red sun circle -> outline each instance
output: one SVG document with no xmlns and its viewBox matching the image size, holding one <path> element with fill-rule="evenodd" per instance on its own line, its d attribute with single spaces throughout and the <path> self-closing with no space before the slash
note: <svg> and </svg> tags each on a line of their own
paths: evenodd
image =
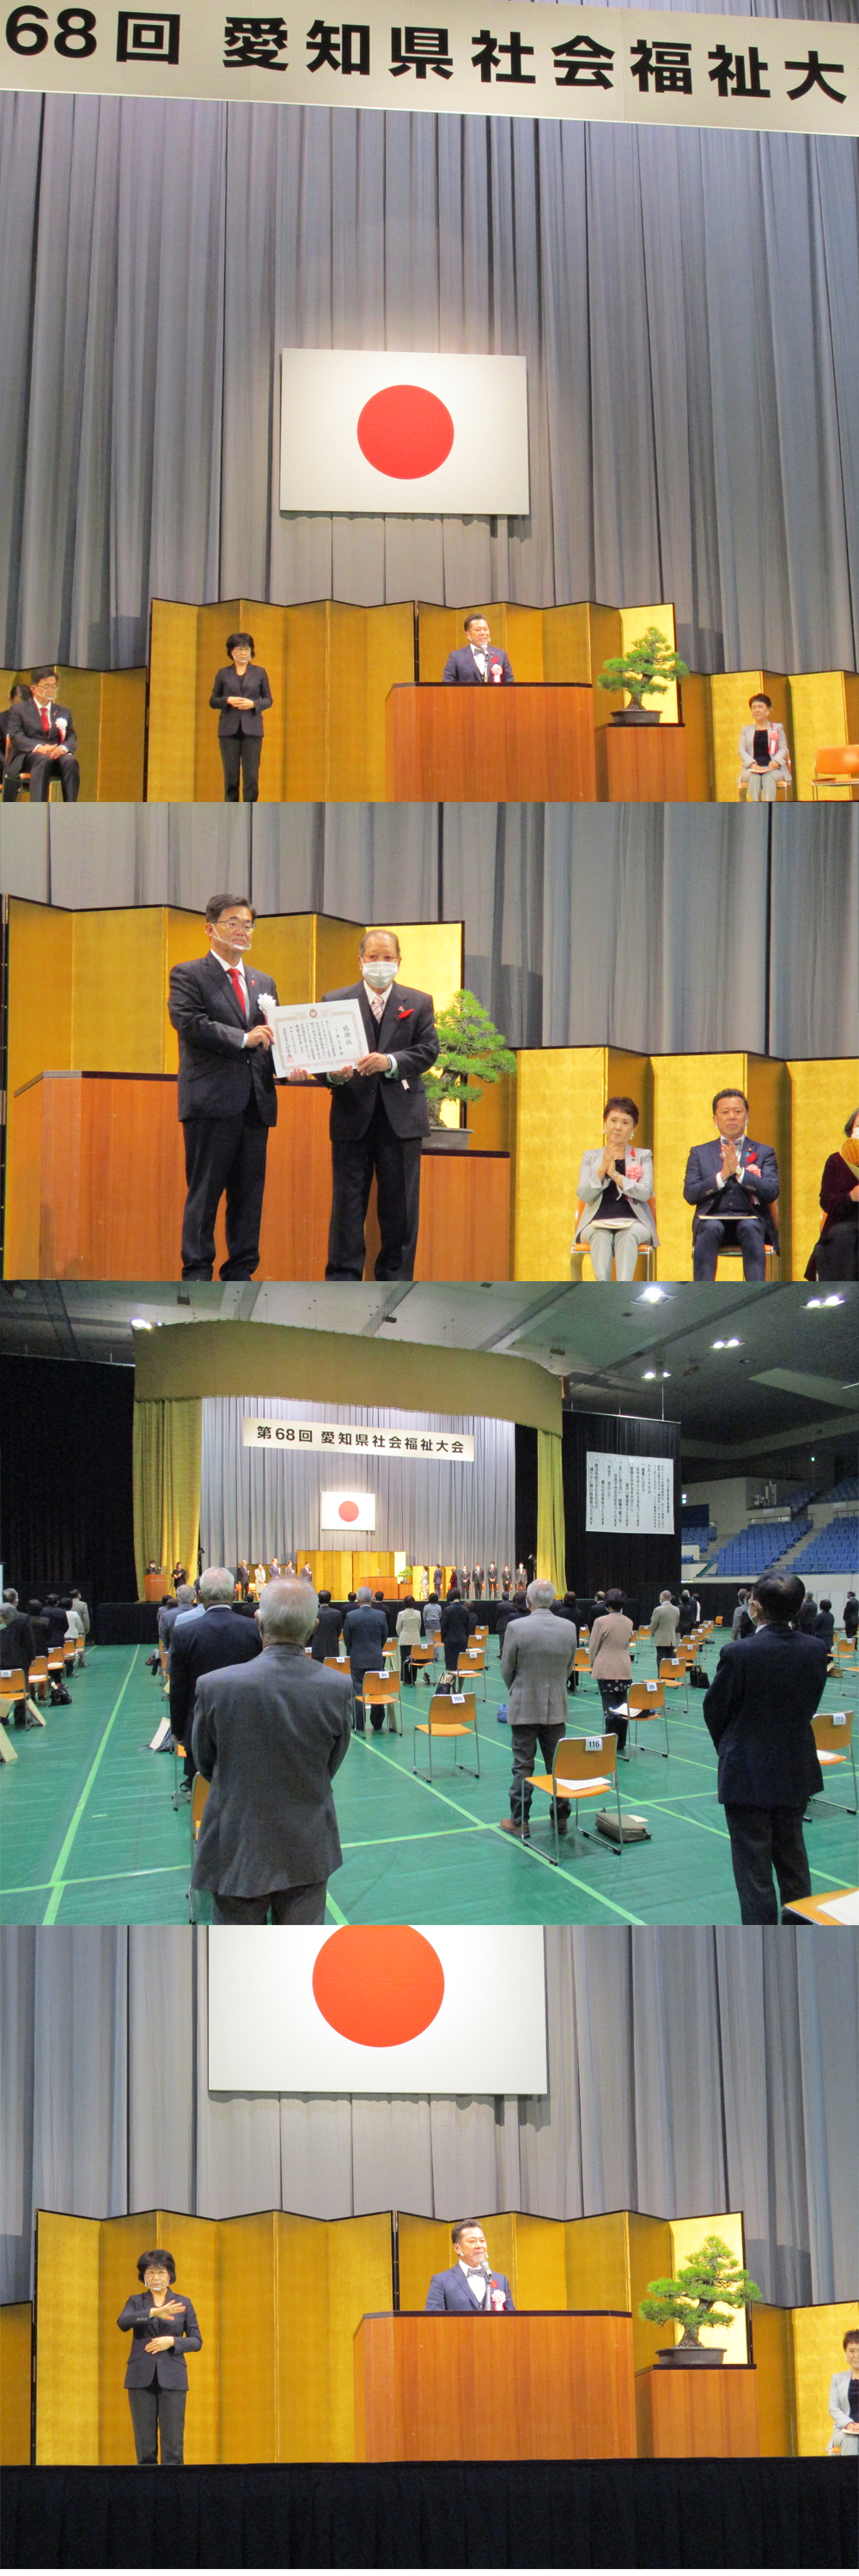
<svg viewBox="0 0 859 2576">
<path fill-rule="evenodd" d="M 354 1501 L 343 1501 L 338 1508 L 338 1515 L 342 1521 L 351 1523 L 357 1520 L 359 1516 L 359 1507 Z"/>
<path fill-rule="evenodd" d="M 325 2021 L 344 2038 L 368 2047 L 383 2048 L 397 2046 L 419 2035 L 436 2020 L 444 1995 L 444 1974 L 439 1956 L 426 1937 L 411 1927 L 348 1926 L 334 1932 L 317 1955 L 312 1982 L 315 2001 Z"/>
<path fill-rule="evenodd" d="M 368 462 L 381 473 L 397 479 L 419 479 L 437 470 L 450 454 L 454 439 L 454 423 L 444 403 L 427 389 L 413 384 L 386 387 L 367 400 L 357 422 L 358 445 Z"/>
</svg>

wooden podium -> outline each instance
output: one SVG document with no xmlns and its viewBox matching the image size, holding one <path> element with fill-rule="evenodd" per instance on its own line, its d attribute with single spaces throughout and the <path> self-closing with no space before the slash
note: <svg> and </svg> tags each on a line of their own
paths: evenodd
<svg viewBox="0 0 859 2576">
<path fill-rule="evenodd" d="M 593 691 L 589 684 L 525 684 L 511 686 L 399 685 L 391 689 L 386 700 L 386 777 L 388 798 L 393 801 L 494 802 L 594 801 L 597 793 L 594 748 Z"/>
<path fill-rule="evenodd" d="M 597 796 L 600 802 L 687 802 L 687 764 L 685 728 L 680 724 L 661 724 L 654 726 L 600 725 L 595 738 Z"/>
<path fill-rule="evenodd" d="M 659 2366 L 635 2375 L 639 2458 L 721 2458 L 758 2457 L 760 2451 L 756 2368 L 750 2365 L 724 2365 L 713 2368 Z"/>
<path fill-rule="evenodd" d="M 410 2313 L 365 2315 L 354 2336 L 355 2454 L 357 2461 L 503 2460 L 629 2458 L 636 2456 L 632 2316 L 622 2313 L 522 2312 L 498 2316 Z"/>
<path fill-rule="evenodd" d="M 144 1597 L 147 1602 L 160 1604 L 167 1588 L 166 1570 L 162 1567 L 154 1574 L 146 1573 L 144 1579 Z"/>
<path fill-rule="evenodd" d="M 177 1117 L 175 1075 L 44 1073 L 15 1094 L 7 1153 L 6 1277 L 167 1280 L 180 1276 L 180 1240 L 185 1191 L 183 1136 Z M 319 1086 L 284 1084 L 278 1088 L 278 1123 L 270 1135 L 258 1278 L 321 1280 L 325 1274 L 331 1195 L 328 1093 Z M 509 1278 L 509 1154 L 455 1149 L 425 1154 L 421 1166 L 421 1217 L 415 1276 L 423 1280 Z M 378 1239 L 373 1194 L 367 1222 L 367 1271 L 371 1277 Z M 216 1232 L 216 1269 L 225 1257 L 222 1219 Z"/>
</svg>

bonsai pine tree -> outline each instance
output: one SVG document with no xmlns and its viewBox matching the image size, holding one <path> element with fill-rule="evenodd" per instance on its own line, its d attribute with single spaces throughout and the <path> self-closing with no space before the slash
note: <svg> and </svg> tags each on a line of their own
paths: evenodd
<svg viewBox="0 0 859 2576">
<path fill-rule="evenodd" d="M 698 2345 L 702 2328 L 730 2328 L 733 2312 L 761 2299 L 761 2292 L 727 2246 L 718 2236 L 709 2236 L 674 2279 L 652 2280 L 638 2313 L 644 2318 L 659 2325 L 675 2322 L 683 2326 L 682 2344 Z"/>
<path fill-rule="evenodd" d="M 670 682 L 688 677 L 688 666 L 670 647 L 666 637 L 656 626 L 651 626 L 627 653 L 607 660 L 599 676 L 598 685 L 610 691 L 626 690 L 634 705 L 641 706 L 645 695 L 666 695 Z"/>
<path fill-rule="evenodd" d="M 469 1104 L 481 1099 L 484 1086 L 494 1084 L 505 1074 L 516 1075 L 516 1058 L 479 1001 L 469 990 L 458 990 L 438 1016 L 439 1055 L 435 1067 L 423 1077 L 431 1125 L 439 1126 L 442 1104 L 448 1101 Z"/>
</svg>

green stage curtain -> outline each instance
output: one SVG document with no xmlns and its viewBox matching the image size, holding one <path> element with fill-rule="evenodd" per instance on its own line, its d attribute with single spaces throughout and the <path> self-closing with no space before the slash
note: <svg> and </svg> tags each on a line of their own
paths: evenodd
<svg viewBox="0 0 859 2576">
<path fill-rule="evenodd" d="M 538 1490 L 536 1567 L 538 1579 L 551 1580 L 559 1597 L 566 1591 L 566 1549 L 562 1467 L 562 1440 L 558 1434 L 538 1428 Z"/>
<path fill-rule="evenodd" d="M 139 1598 L 145 1598 L 144 1570 L 151 1561 L 163 1566 L 168 1576 L 175 1562 L 185 1564 L 192 1579 L 196 1571 L 200 1521 L 202 1426 L 202 1400 L 193 1398 L 143 1399 L 134 1406 L 133 1482 L 135 1560 Z"/>
</svg>

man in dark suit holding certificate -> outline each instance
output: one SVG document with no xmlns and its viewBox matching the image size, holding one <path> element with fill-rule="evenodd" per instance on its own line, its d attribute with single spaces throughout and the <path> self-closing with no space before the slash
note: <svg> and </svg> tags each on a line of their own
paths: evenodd
<svg viewBox="0 0 859 2576">
<path fill-rule="evenodd" d="M 479 2222 L 470 2220 L 458 2224 L 452 2231 L 452 2240 L 457 2259 L 450 2269 L 432 2277 L 426 2301 L 426 2310 L 430 2312 L 465 2313 L 488 2315 L 515 2312 L 508 2276 L 491 2271 L 485 2236 Z"/>
<path fill-rule="evenodd" d="M 448 657 L 442 676 L 444 684 L 487 685 L 508 685 L 514 683 L 514 676 L 506 651 L 491 645 L 489 624 L 483 616 L 474 613 L 465 620 L 466 645 L 453 651 Z"/>
<path fill-rule="evenodd" d="M 369 928 L 359 945 L 360 981 L 322 996 L 326 1002 L 356 999 L 367 1040 L 367 1053 L 345 1072 L 322 1077 L 332 1086 L 330 1125 L 333 1187 L 326 1279 L 363 1279 L 365 1259 L 364 1227 L 372 1180 L 375 1172 L 381 1244 L 374 1271 L 378 1280 L 410 1280 L 413 1276 L 418 1230 L 422 1139 L 430 1130 L 422 1077 L 439 1054 L 432 996 L 396 982 L 401 950 L 396 932 Z M 305 1068 L 294 1067 L 289 1079 L 307 1080 Z"/>
<path fill-rule="evenodd" d="M 778 1247 L 778 1231 L 772 1209 L 779 1195 L 778 1167 L 773 1147 L 752 1141 L 747 1134 L 748 1103 L 741 1091 L 730 1087 L 718 1092 L 713 1101 L 713 1114 L 718 1131 L 717 1140 L 690 1149 L 684 1185 L 685 1200 L 693 1205 L 693 1279 L 714 1280 L 720 1247 L 741 1249 L 745 1281 L 764 1281 L 766 1274 L 766 1244 Z"/>
<path fill-rule="evenodd" d="M 215 1253 L 214 1228 L 221 1197 L 226 1193 L 227 1258 L 219 1273 L 224 1280 L 249 1279 L 257 1266 L 268 1135 L 278 1116 L 270 1051 L 274 1040 L 259 1005 L 263 993 L 278 1001 L 273 979 L 244 964 L 253 936 L 254 908 L 246 899 L 219 892 L 205 907 L 209 955 L 171 969 L 169 1015 L 179 1039 L 178 1113 L 184 1129 L 187 1194 L 182 1236 L 182 1276 L 187 1279 L 212 1279 Z"/>
</svg>

